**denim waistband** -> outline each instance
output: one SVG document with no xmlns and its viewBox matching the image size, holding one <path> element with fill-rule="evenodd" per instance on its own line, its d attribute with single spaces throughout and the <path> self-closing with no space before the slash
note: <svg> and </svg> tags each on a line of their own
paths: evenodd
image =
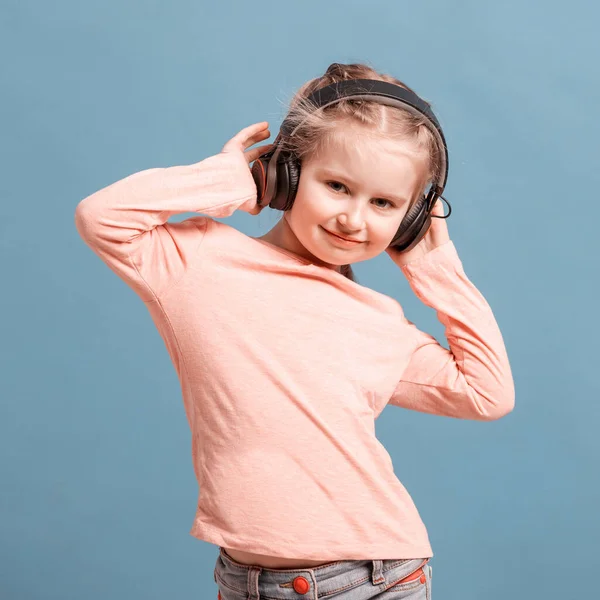
<svg viewBox="0 0 600 600">
<path fill-rule="evenodd" d="M 299 593 L 306 600 L 317 600 L 317 598 L 348 590 L 369 581 L 381 591 L 409 576 L 427 563 L 429 558 L 404 559 L 348 560 L 336 561 L 313 567 L 275 569 L 239 563 L 226 553 L 225 548 L 219 547 L 219 554 L 214 572 L 215 582 L 226 587 L 250 600 L 258 600 L 260 596 L 297 600 Z"/>
</svg>

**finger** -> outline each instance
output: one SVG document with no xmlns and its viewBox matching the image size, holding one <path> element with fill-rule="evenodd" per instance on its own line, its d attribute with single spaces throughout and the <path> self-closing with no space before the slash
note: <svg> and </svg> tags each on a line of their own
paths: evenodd
<svg viewBox="0 0 600 600">
<path fill-rule="evenodd" d="M 247 127 L 238 132 L 237 134 L 225 143 L 222 149 L 223 152 L 245 151 L 246 146 L 250 146 L 259 141 L 268 138 L 270 135 L 267 122 L 261 122 Z"/>
<path fill-rule="evenodd" d="M 243 147 L 244 150 L 259 142 L 262 142 L 272 136 L 270 132 L 267 128 L 267 130 L 261 132 L 247 139 L 244 144 Z"/>
<path fill-rule="evenodd" d="M 264 135 L 268 130 L 268 122 L 265 121 L 251 125 L 243 129 L 234 136 L 233 141 L 245 147 L 251 145 L 260 139 L 264 139 Z M 251 143 L 248 143 L 252 140 L 256 140 Z"/>
<path fill-rule="evenodd" d="M 438 198 L 436 201 L 432 210 L 432 214 L 438 215 L 439 216 L 443 216 L 444 214 L 444 207 L 441 199 Z"/>
<path fill-rule="evenodd" d="M 273 144 L 267 144 L 260 146 L 245 151 L 246 157 L 249 163 L 255 161 L 260 156 L 265 153 L 275 145 Z"/>
<path fill-rule="evenodd" d="M 252 208 L 249 212 L 249 214 L 253 215 L 257 215 L 261 212 L 264 207 L 265 209 L 265 205 L 262 205 L 262 206 L 257 203 L 255 207 Z"/>
<path fill-rule="evenodd" d="M 240 151 L 244 152 L 246 148 L 270 137 L 271 133 L 267 130 L 262 131 L 258 134 L 245 139 L 239 134 L 227 142 L 223 147 L 223 151 L 227 152 Z"/>
</svg>

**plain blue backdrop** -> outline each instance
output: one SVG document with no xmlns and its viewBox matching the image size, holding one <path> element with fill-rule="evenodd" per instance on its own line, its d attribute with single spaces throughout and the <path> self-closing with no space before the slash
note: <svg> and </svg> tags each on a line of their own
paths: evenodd
<svg viewBox="0 0 600 600">
<path fill-rule="evenodd" d="M 438 417 L 388 406 L 377 421 L 377 435 L 390 452 L 396 473 L 412 495 L 428 529 L 433 549 L 433 596 L 435 600 L 568 599 L 595 597 L 600 557 L 594 545 L 600 537 L 598 328 L 598 138 L 599 76 L 598 5 L 591 2 L 373 1 L 234 2 L 105 0 L 101 2 L 3 0 L 0 10 L 1 89 L 0 350 L 0 597 L 5 600 L 216 598 L 213 570 L 218 548 L 189 536 L 198 495 L 191 462 L 190 438 L 175 370 L 142 302 L 79 238 L 73 221 L 77 202 L 98 189 L 141 169 L 192 163 L 216 153 L 241 128 L 264 119 L 270 121 L 273 140 L 294 90 L 334 62 L 365 62 L 402 79 L 431 103 L 445 130 L 451 159 L 446 195 L 454 208 L 447 225 L 468 275 L 490 303 L 503 333 L 515 379 L 516 408 L 508 417 L 488 423 Z M 399 270 L 386 253 L 354 267 L 361 283 L 398 299 L 412 321 L 448 346 L 435 313 L 416 298 Z M 282 213 L 266 209 L 257 217 L 239 211 L 225 221 L 255 237 L 271 228 Z"/>
</svg>

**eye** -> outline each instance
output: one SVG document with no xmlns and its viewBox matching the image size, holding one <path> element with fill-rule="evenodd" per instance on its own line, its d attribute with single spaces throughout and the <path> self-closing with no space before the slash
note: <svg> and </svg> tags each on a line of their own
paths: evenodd
<svg viewBox="0 0 600 600">
<path fill-rule="evenodd" d="M 333 181 L 327 181 L 326 184 L 327 185 L 331 188 L 331 185 L 338 185 L 343 187 L 344 188 L 345 188 L 344 184 L 339 183 L 341 182 Z M 338 192 L 342 190 L 339 190 L 333 189 L 334 192 Z"/>
<path fill-rule="evenodd" d="M 391 202 L 385 199 L 381 198 L 377 199 L 374 200 L 376 201 L 381 201 L 389 205 L 391 206 L 389 207 L 394 207 L 394 204 Z M 384 208 L 384 206 L 379 206 L 380 208 Z"/>
<path fill-rule="evenodd" d="M 327 181 L 326 183 L 336 194 L 342 191 L 338 189 L 333 189 L 332 185 L 335 186 L 340 186 L 343 188 L 347 189 L 345 185 L 339 182 L 335 181 Z M 391 208 L 395 207 L 394 203 L 386 199 L 380 198 L 374 200 L 379 201 L 386 203 L 383 206 L 379 205 L 378 208 L 385 208 L 387 204 Z"/>
</svg>

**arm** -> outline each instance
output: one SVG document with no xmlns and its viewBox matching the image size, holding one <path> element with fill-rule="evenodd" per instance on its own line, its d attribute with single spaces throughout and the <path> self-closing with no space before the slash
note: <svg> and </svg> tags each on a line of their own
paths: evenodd
<svg viewBox="0 0 600 600">
<path fill-rule="evenodd" d="M 223 152 L 191 165 L 149 169 L 133 174 L 90 195 L 77 205 L 75 213 L 76 228 L 87 245 L 118 275 L 136 291 L 145 302 L 153 301 L 173 283 L 179 280 L 196 254 L 209 224 L 207 217 L 196 217 L 177 223 L 166 223 L 172 215 L 185 212 L 198 212 L 208 216 L 227 217 L 237 209 L 250 211 L 256 203 L 257 189 L 243 153 Z"/>
<path fill-rule="evenodd" d="M 467 277 L 451 239 L 415 261 L 401 267 L 411 287 L 419 299 L 428 306 L 435 309 L 439 320 L 444 326 L 450 349 L 443 348 L 434 337 L 417 329 L 413 323 L 407 320 L 407 325 L 413 337 L 413 349 L 407 366 L 388 403 L 417 411 L 462 419 L 493 420 L 504 416 L 514 408 L 515 389 L 508 358 L 502 336 L 491 309 L 482 295 Z"/>
</svg>

